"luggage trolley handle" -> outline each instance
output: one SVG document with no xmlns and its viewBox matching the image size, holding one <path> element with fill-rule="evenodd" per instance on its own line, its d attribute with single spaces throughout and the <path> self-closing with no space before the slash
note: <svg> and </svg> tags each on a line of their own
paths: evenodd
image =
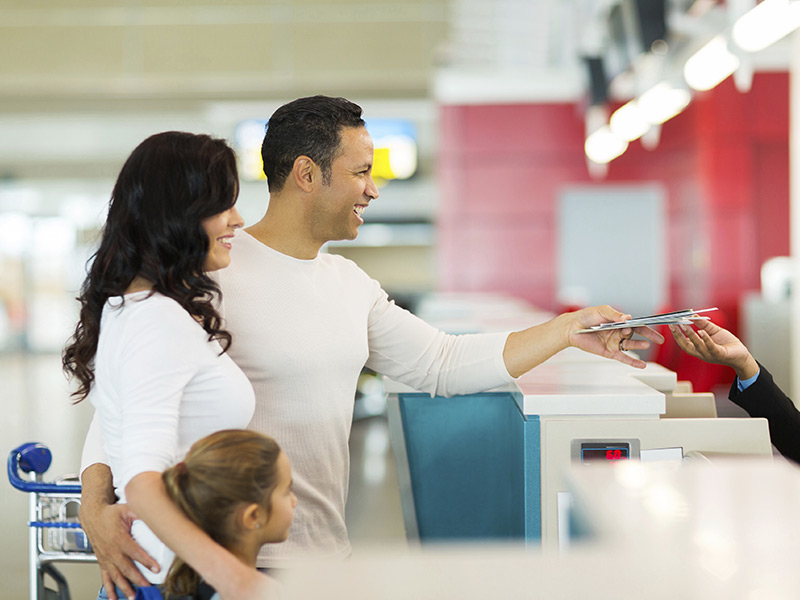
<svg viewBox="0 0 800 600">
<path fill-rule="evenodd" d="M 32 600 L 42 600 L 56 597 L 63 600 L 70 597 L 67 581 L 52 563 L 56 561 L 63 562 L 90 562 L 96 560 L 85 536 L 78 523 L 67 520 L 65 514 L 51 512 L 59 502 L 77 502 L 81 489 L 80 483 L 68 483 L 64 481 L 44 482 L 42 476 L 52 464 L 52 454 L 45 444 L 30 442 L 15 448 L 8 456 L 7 471 L 10 484 L 21 491 L 30 493 L 29 550 L 29 595 Z M 45 579 L 46 574 L 57 585 L 57 591 L 45 586 Z M 20 476 L 20 471 L 29 475 L 28 481 Z M 77 550 L 67 547 L 68 540 L 74 540 L 68 543 L 76 546 Z M 57 543 L 52 547 L 45 545 L 46 539 L 50 544 Z M 79 540 L 85 540 L 82 546 L 78 544 Z"/>
<path fill-rule="evenodd" d="M 34 473 L 40 475 L 48 469 L 52 461 L 52 455 L 48 447 L 40 443 L 31 442 L 22 445 L 12 451 L 9 455 L 7 467 L 9 481 L 13 487 L 25 492 L 45 493 L 81 493 L 81 484 L 59 482 L 47 483 L 40 481 L 29 481 L 20 477 L 19 469 L 27 473 Z"/>
</svg>

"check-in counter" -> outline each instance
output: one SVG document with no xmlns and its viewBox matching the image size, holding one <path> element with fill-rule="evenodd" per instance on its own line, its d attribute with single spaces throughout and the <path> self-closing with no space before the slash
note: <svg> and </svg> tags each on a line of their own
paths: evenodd
<svg viewBox="0 0 800 600">
<path fill-rule="evenodd" d="M 684 571 L 672 571 L 670 576 L 681 580 L 690 571 L 703 575 L 692 581 L 689 598 L 796 598 L 800 592 L 800 580 L 796 566 L 800 557 L 800 544 L 796 533 L 800 527 L 800 472 L 795 464 L 780 458 L 773 461 L 727 457 L 711 461 L 694 461 L 687 464 L 646 464 L 633 462 L 594 469 L 573 470 L 568 477 L 568 486 L 573 496 L 573 518 L 588 535 L 572 550 L 587 549 L 594 553 L 648 556 L 654 565 L 662 559 L 665 548 L 685 560 Z"/>
<path fill-rule="evenodd" d="M 647 463 L 632 461 L 588 469 L 575 464 L 568 477 L 568 490 L 573 494 L 575 516 L 592 535 L 574 543 L 566 553 L 532 552 L 516 544 L 487 544 L 427 545 L 415 549 L 375 547 L 357 549 L 348 561 L 320 561 L 286 570 L 282 596 L 285 600 L 316 598 L 359 600 L 393 598 L 483 600 L 487 598 L 577 598 L 610 599 L 626 598 L 706 600 L 720 598 L 728 600 L 793 599 L 800 597 L 800 577 L 796 571 L 800 556 L 800 470 L 785 461 L 737 458 L 706 461 Z"/>
<path fill-rule="evenodd" d="M 644 371 L 571 349 L 560 354 L 518 379 L 515 384 L 487 392 L 450 398 L 431 397 L 389 380 L 385 381 L 390 431 L 397 467 L 408 539 L 423 541 L 468 540 L 522 540 L 528 546 L 554 549 L 564 544 L 569 503 L 566 475 L 574 465 L 585 466 L 624 460 L 684 460 L 692 456 L 745 455 L 771 457 L 771 444 L 765 419 L 665 418 L 667 398 L 677 387 L 676 374 L 651 362 Z"/>
<path fill-rule="evenodd" d="M 678 382 L 675 373 L 653 362 L 640 370 L 569 347 L 507 386 L 482 393 L 450 398 L 432 397 L 390 380 L 384 380 L 388 418 L 408 539 L 422 541 L 482 540 L 524 542 L 527 546 L 554 549 L 566 544 L 569 503 L 566 475 L 573 465 L 587 466 L 618 460 L 685 460 L 699 456 L 742 455 L 772 457 L 767 421 L 761 419 L 717 418 L 713 394 L 692 394 L 691 382 Z M 434 294 L 418 307 L 418 316 L 451 334 L 519 330 L 553 317 L 517 299 L 489 294 Z"/>
</svg>

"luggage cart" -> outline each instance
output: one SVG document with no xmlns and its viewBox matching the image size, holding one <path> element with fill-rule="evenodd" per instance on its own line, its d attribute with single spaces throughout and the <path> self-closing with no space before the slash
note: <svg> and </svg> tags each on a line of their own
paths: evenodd
<svg viewBox="0 0 800 600">
<path fill-rule="evenodd" d="M 29 511 L 29 586 L 31 600 L 71 600 L 69 588 L 65 578 L 53 563 L 60 562 L 70 562 L 85 563 L 96 562 L 86 535 L 80 527 L 78 520 L 81 487 L 76 476 L 65 476 L 48 483 L 43 481 L 42 475 L 49 467 L 52 461 L 52 454 L 45 445 L 38 443 L 26 443 L 11 451 L 8 460 L 8 477 L 12 486 L 30 494 Z M 55 590 L 45 586 L 45 575 L 57 585 Z M 19 470 L 29 474 L 30 480 L 22 479 Z"/>
</svg>

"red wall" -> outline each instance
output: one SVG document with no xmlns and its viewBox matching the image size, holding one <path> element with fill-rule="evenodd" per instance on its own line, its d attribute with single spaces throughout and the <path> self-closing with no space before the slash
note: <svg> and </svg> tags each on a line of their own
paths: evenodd
<svg viewBox="0 0 800 600">
<path fill-rule="evenodd" d="M 724 324 L 735 332 L 738 328 L 738 302 L 744 292 L 759 288 L 759 268 L 766 258 L 789 253 L 788 101 L 789 83 L 787 73 L 757 73 L 750 93 L 738 93 L 730 78 L 712 91 L 697 95 L 685 112 L 662 125 L 659 146 L 649 151 L 637 141 L 609 165 L 608 174 L 601 182 L 590 179 L 585 162 L 583 108 L 574 104 L 447 106 L 441 108 L 439 171 L 441 198 L 437 227 L 440 290 L 447 291 L 497 291 L 520 296 L 545 309 L 559 310 L 556 297 L 556 205 L 562 187 L 576 184 L 615 185 L 634 182 L 658 182 L 666 188 L 669 297 L 667 305 L 675 308 L 719 306 Z"/>
</svg>

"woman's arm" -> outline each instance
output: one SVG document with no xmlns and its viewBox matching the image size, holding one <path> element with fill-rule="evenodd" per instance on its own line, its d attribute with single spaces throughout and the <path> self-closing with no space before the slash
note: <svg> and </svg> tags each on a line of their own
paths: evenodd
<svg viewBox="0 0 800 600">
<path fill-rule="evenodd" d="M 274 585 L 268 577 L 246 565 L 226 549 L 215 542 L 203 531 L 186 517 L 168 496 L 159 472 L 144 472 L 132 478 L 125 488 L 127 500 L 133 510 L 153 532 L 156 536 L 193 568 L 206 582 L 217 590 L 224 600 L 243 600 L 267 597 Z"/>
</svg>

